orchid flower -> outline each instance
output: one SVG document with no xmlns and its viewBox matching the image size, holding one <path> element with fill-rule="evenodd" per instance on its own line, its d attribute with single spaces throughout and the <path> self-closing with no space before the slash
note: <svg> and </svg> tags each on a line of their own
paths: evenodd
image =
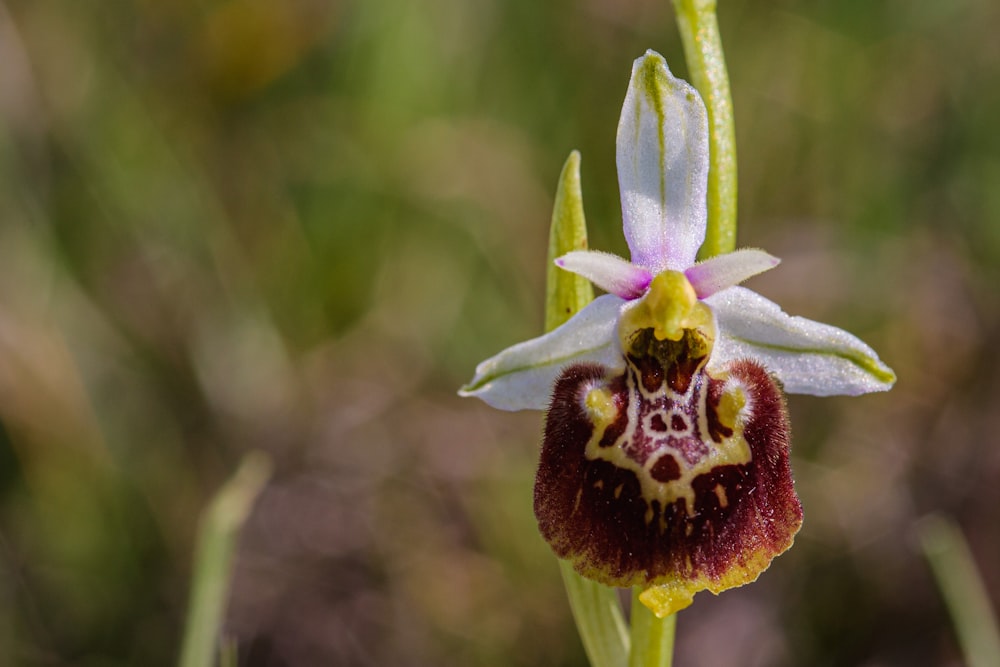
<svg viewBox="0 0 1000 667">
<path fill-rule="evenodd" d="M 551 333 L 513 346 L 479 365 L 472 381 L 459 393 L 480 398 L 500 410 L 548 409 L 546 427 L 535 489 L 535 511 L 541 533 L 558 556 L 569 560 L 580 574 L 611 586 L 645 586 L 641 600 L 661 617 L 689 605 L 698 590 L 720 591 L 752 581 L 790 546 L 803 518 L 789 466 L 789 426 L 782 391 L 818 395 L 859 394 L 890 389 L 896 377 L 869 346 L 840 328 L 785 314 L 777 305 L 738 283 L 776 266 L 779 260 L 760 250 L 745 249 L 695 262 L 706 232 L 706 195 L 709 160 L 707 111 L 697 91 L 671 74 L 662 56 L 650 51 L 635 61 L 617 132 L 617 164 L 622 203 L 623 228 L 632 261 L 602 252 L 574 251 L 555 260 L 559 267 L 583 276 L 607 292 Z"/>
</svg>

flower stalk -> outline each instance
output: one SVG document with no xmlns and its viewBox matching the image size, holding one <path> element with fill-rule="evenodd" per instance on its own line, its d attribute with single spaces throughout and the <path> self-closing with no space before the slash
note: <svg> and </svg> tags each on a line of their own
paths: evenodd
<svg viewBox="0 0 1000 667">
<path fill-rule="evenodd" d="M 726 65 L 716 13 L 716 0 L 674 0 L 675 15 L 684 50 L 691 82 L 701 95 L 707 109 L 709 122 L 710 166 L 708 176 L 708 222 L 705 241 L 700 250 L 699 260 L 734 251 L 736 244 L 737 194 L 737 165 L 733 107 Z"/>
</svg>

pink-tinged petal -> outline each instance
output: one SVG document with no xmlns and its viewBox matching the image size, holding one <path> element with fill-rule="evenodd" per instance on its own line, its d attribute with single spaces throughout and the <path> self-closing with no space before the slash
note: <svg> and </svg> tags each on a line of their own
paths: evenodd
<svg viewBox="0 0 1000 667">
<path fill-rule="evenodd" d="M 714 257 L 687 269 L 684 273 L 694 288 L 698 298 L 703 299 L 725 289 L 736 285 L 753 276 L 774 268 L 781 260 L 759 249 L 743 249 Z"/>
<path fill-rule="evenodd" d="M 621 311 L 630 303 L 608 293 L 597 298 L 560 327 L 542 336 L 514 345 L 478 365 L 473 379 L 459 391 L 459 395 L 479 398 L 495 408 L 506 410 L 545 409 L 548 405 L 553 385 L 565 367 L 577 363 L 596 363 L 619 369 L 623 363 L 617 331 Z"/>
<path fill-rule="evenodd" d="M 650 271 L 640 266 L 635 265 L 613 254 L 596 251 L 572 251 L 555 260 L 557 266 L 586 278 L 602 289 L 625 299 L 635 299 L 642 295 L 648 287 L 653 277 Z"/>
<path fill-rule="evenodd" d="M 706 109 L 697 91 L 687 83 L 672 76 L 663 57 L 652 51 L 634 62 L 631 79 L 620 118 L 617 137 L 617 164 L 622 203 L 624 233 L 630 249 L 633 263 L 650 268 L 654 274 L 666 269 L 683 270 L 692 265 L 705 236 L 707 211 L 708 139 L 708 123 Z"/>
<path fill-rule="evenodd" d="M 779 379 L 787 393 L 822 396 L 837 395 L 856 395 L 890 389 L 896 380 L 894 372 L 881 361 L 874 350 L 852 334 L 833 326 L 787 314 L 776 304 L 747 288 L 731 287 L 705 300 L 715 313 L 718 324 L 718 335 L 712 357 L 712 364 L 723 364 L 732 359 L 751 358 L 757 360 Z"/>
</svg>

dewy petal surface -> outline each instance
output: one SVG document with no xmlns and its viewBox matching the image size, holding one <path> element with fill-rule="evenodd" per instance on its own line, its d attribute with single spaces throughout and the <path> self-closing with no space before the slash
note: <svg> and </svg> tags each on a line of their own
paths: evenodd
<svg viewBox="0 0 1000 667">
<path fill-rule="evenodd" d="M 556 265 L 586 278 L 602 289 L 625 299 L 633 299 L 639 297 L 648 287 L 653 277 L 650 271 L 613 254 L 596 251 L 573 251 L 555 260 Z"/>
<path fill-rule="evenodd" d="M 672 76 L 663 57 L 651 50 L 635 61 L 618 128 L 617 139 L 617 165 L 622 204 L 624 233 L 631 251 L 633 263 L 646 267 L 657 273 L 666 269 L 683 270 L 692 265 L 705 236 L 707 211 L 708 139 L 708 122 L 705 107 L 696 90 L 688 84 Z"/>
<path fill-rule="evenodd" d="M 780 263 L 779 259 L 759 249 L 743 249 L 713 257 L 690 268 L 684 272 L 699 298 L 703 299 L 725 289 L 736 285 L 753 276 L 773 268 Z"/>
<path fill-rule="evenodd" d="M 617 324 L 621 311 L 629 303 L 611 293 L 597 298 L 563 325 L 543 336 L 514 345 L 478 365 L 473 380 L 459 391 L 460 396 L 479 398 L 495 408 L 506 410 L 547 409 L 555 381 L 566 366 L 576 363 L 598 363 L 613 369 L 623 367 L 624 362 L 617 335 Z"/>
<path fill-rule="evenodd" d="M 719 330 L 712 363 L 717 365 L 733 359 L 750 358 L 758 360 L 783 383 L 785 392 L 820 396 L 839 395 L 853 395 L 888 390 L 895 383 L 895 374 L 878 357 L 872 348 L 850 333 L 832 326 L 784 313 L 778 305 L 746 288 L 732 287 L 709 297 L 706 301 L 716 314 Z"/>
</svg>

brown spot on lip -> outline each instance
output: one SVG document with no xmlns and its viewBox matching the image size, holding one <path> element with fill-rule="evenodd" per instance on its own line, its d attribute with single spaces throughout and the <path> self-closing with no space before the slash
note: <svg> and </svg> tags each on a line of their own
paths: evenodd
<svg viewBox="0 0 1000 667">
<path fill-rule="evenodd" d="M 658 363 L 656 359 L 651 356 L 630 356 L 629 359 L 639 371 L 642 385 L 645 390 L 650 393 L 656 392 L 662 386 L 664 379 L 664 371 L 663 366 Z"/>
<path fill-rule="evenodd" d="M 650 469 L 650 475 L 657 481 L 665 483 L 681 478 L 681 472 L 678 464 L 675 458 L 670 454 L 663 454 Z"/>
<path fill-rule="evenodd" d="M 663 432 L 667 431 L 667 426 L 661 414 L 658 413 L 653 415 L 650 421 L 650 426 L 653 431 Z"/>
<path fill-rule="evenodd" d="M 682 358 L 668 368 L 666 376 L 667 385 L 674 391 L 682 394 L 687 392 L 690 386 L 696 372 L 703 362 L 704 358 Z"/>
<path fill-rule="evenodd" d="M 674 431 L 684 431 L 687 429 L 687 425 L 683 417 L 678 414 L 674 414 L 671 419 L 671 426 Z"/>
</svg>

